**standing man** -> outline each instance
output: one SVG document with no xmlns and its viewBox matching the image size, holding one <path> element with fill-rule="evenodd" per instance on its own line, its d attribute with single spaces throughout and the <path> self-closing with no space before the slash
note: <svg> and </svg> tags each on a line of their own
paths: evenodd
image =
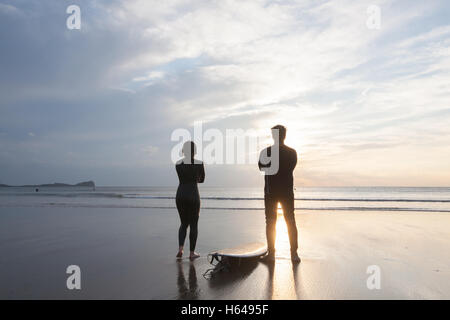
<svg viewBox="0 0 450 320">
<path fill-rule="evenodd" d="M 275 261 L 275 249 L 276 227 L 278 203 L 280 203 L 283 210 L 285 220 L 287 225 L 291 250 L 291 260 L 294 262 L 300 262 L 300 258 L 297 253 L 298 244 L 297 237 L 297 229 L 295 220 L 294 207 L 293 176 L 293 171 L 297 162 L 297 154 L 295 150 L 285 145 L 284 142 L 286 135 L 286 128 L 281 125 L 277 125 L 272 128 L 273 145 L 265 149 L 261 152 L 258 165 L 260 170 L 264 172 L 265 176 L 264 201 L 265 205 L 266 233 L 268 248 L 268 255 L 264 258 L 270 261 Z"/>
</svg>

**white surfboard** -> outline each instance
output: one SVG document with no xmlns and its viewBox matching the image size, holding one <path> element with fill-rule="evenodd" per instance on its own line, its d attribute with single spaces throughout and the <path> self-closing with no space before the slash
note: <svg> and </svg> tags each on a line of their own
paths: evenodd
<svg viewBox="0 0 450 320">
<path fill-rule="evenodd" d="M 253 258 L 261 256 L 267 254 L 267 246 L 263 243 L 256 242 L 252 243 L 246 244 L 232 248 L 224 249 L 216 251 L 211 253 L 211 255 L 215 255 L 220 257 L 241 258 Z"/>
<path fill-rule="evenodd" d="M 257 242 L 238 246 L 233 248 L 218 250 L 213 252 L 208 255 L 208 260 L 214 267 L 207 270 L 203 275 L 206 279 L 211 279 L 215 275 L 225 270 L 230 271 L 237 266 L 234 270 L 242 270 L 244 265 L 252 264 L 257 263 L 257 258 L 266 254 L 267 252 L 267 248 L 265 244 Z"/>
</svg>

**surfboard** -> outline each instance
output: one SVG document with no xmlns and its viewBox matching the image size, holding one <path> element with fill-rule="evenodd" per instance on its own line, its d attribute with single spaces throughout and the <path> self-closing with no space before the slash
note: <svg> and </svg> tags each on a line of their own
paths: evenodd
<svg viewBox="0 0 450 320">
<path fill-rule="evenodd" d="M 208 256 L 209 262 L 215 267 L 207 269 L 203 276 L 207 279 L 211 279 L 215 275 L 224 271 L 235 271 L 242 270 L 245 265 L 254 265 L 260 257 L 266 254 L 267 248 L 265 244 L 257 242 L 226 249 L 218 250 L 210 253 Z"/>
<path fill-rule="evenodd" d="M 267 253 L 267 248 L 264 243 L 254 242 L 256 243 L 251 243 L 239 246 L 232 248 L 224 249 L 212 252 L 210 255 L 214 255 L 218 257 L 241 258 L 254 258 L 259 257 Z"/>
</svg>

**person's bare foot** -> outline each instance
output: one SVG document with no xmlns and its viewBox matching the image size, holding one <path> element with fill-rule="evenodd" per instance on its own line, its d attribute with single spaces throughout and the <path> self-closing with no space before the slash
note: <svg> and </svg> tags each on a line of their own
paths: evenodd
<svg viewBox="0 0 450 320">
<path fill-rule="evenodd" d="M 177 253 L 176 257 L 177 259 L 181 259 L 183 255 L 183 251 L 181 250 Z"/>
<path fill-rule="evenodd" d="M 300 263 L 301 261 L 301 260 L 296 251 L 295 252 L 291 252 L 291 261 L 295 263 Z"/>
<path fill-rule="evenodd" d="M 201 255 L 196 252 L 191 252 L 190 255 L 190 260 L 192 260 L 196 259 L 200 257 L 200 256 Z"/>
<path fill-rule="evenodd" d="M 262 261 L 267 262 L 274 262 L 275 260 L 275 252 L 269 252 L 268 254 L 261 258 Z"/>
</svg>

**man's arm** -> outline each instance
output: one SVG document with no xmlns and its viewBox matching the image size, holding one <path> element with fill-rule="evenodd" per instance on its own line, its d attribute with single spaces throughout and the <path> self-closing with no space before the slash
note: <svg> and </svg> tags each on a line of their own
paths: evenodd
<svg viewBox="0 0 450 320">
<path fill-rule="evenodd" d="M 297 162 L 297 152 L 293 149 L 292 148 L 292 153 L 291 157 L 290 166 L 291 171 L 293 171 L 295 169 Z"/>
<path fill-rule="evenodd" d="M 204 164 L 202 163 L 201 163 L 199 171 L 199 176 L 196 178 L 198 179 L 197 182 L 199 183 L 203 183 L 205 178 Z"/>
</svg>

